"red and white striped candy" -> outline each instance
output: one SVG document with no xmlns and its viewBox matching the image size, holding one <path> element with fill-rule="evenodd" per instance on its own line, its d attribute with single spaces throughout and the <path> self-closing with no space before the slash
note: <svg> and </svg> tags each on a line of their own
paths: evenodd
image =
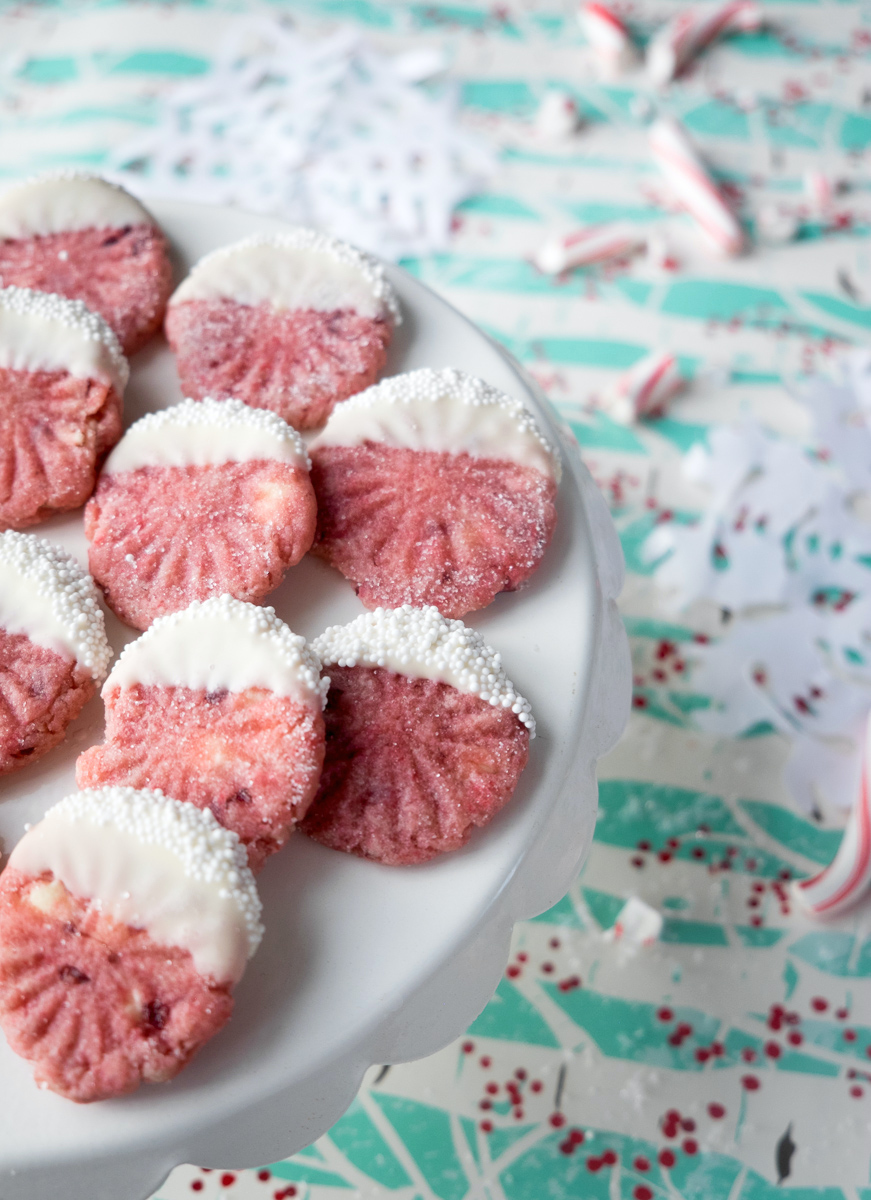
<svg viewBox="0 0 871 1200">
<path fill-rule="evenodd" d="M 797 903 L 807 912 L 816 916 L 835 916 L 855 905 L 871 888 L 871 787 L 869 783 L 869 751 L 871 747 L 871 738 L 866 738 L 866 754 L 858 795 L 840 845 L 832 863 L 816 876 L 794 883 L 792 890 Z"/>
<path fill-rule="evenodd" d="M 762 27 L 762 14 L 759 5 L 750 0 L 729 0 L 725 4 L 705 6 L 680 12 L 657 33 L 648 46 L 647 55 L 648 74 L 655 85 L 662 86 L 678 76 L 702 49 L 722 34 L 735 31 L 751 31 Z"/>
<path fill-rule="evenodd" d="M 586 38 L 595 52 L 598 59 L 609 75 L 616 75 L 636 64 L 638 58 L 637 49 L 627 28 L 617 15 L 607 5 L 594 1 L 581 6 L 579 19 Z"/>
<path fill-rule="evenodd" d="M 559 238 L 552 239 L 544 243 L 535 255 L 535 262 L 539 269 L 548 274 L 557 274 L 574 267 L 591 264 L 634 253 L 644 245 L 645 238 L 628 223 L 615 222 L 586 227 Z"/>
<path fill-rule="evenodd" d="M 691 214 L 722 253 L 733 256 L 744 249 L 745 240 L 742 228 L 707 171 L 682 125 L 674 118 L 662 117 L 652 125 L 650 133 L 650 147 L 657 164 L 669 183 L 675 196 L 685 210 Z"/>
<path fill-rule="evenodd" d="M 836 183 L 828 176 L 821 171 L 811 170 L 805 173 L 803 181 L 805 196 L 813 213 L 820 215 L 828 213 L 833 205 L 837 188 Z"/>
<path fill-rule="evenodd" d="M 680 371 L 677 360 L 672 353 L 656 351 L 645 357 L 622 375 L 604 399 L 604 406 L 611 416 L 623 423 L 629 423 L 641 417 L 664 416 L 670 399 L 682 389 L 686 382 Z"/>
</svg>

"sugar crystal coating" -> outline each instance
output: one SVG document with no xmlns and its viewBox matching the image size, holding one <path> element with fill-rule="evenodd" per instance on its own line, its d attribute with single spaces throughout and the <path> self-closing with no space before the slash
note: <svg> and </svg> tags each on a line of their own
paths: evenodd
<svg viewBox="0 0 871 1200">
<path fill-rule="evenodd" d="M 220 432 L 244 430 L 260 435 L 259 441 L 263 444 L 274 442 L 279 449 L 285 447 L 310 470 L 311 464 L 304 442 L 299 433 L 274 412 L 264 409 L 256 409 L 234 398 L 218 399 L 207 397 L 201 401 L 186 399 L 173 407 L 145 415 L 131 426 L 107 462 L 105 470 L 110 473 L 115 470 L 132 468 L 127 464 L 122 467 L 116 465 L 130 455 L 135 457 L 133 443 L 137 440 L 148 440 L 165 434 L 171 437 L 173 430 L 195 430 L 208 427 Z"/>
<path fill-rule="evenodd" d="M 383 265 L 378 260 L 348 243 L 306 227 L 297 227 L 286 232 L 253 235 L 229 246 L 217 249 L 204 256 L 194 267 L 189 278 L 194 280 L 199 269 L 206 265 L 212 265 L 221 259 L 264 246 L 279 249 L 309 251 L 314 254 L 328 255 L 340 263 L 357 271 L 371 290 L 372 294 L 395 326 L 401 324 L 402 318 L 397 296 L 386 277 Z M 174 301 L 185 299 L 185 281 L 180 287 Z"/>
<path fill-rule="evenodd" d="M 416 607 L 405 605 L 397 609 L 378 608 L 358 617 L 348 624 L 328 627 L 311 645 L 324 665 L 380 667 L 410 676 L 434 679 L 450 684 L 462 692 L 476 695 L 493 706 L 510 709 L 534 736 L 535 724 L 528 701 L 518 694 L 504 671 L 500 654 L 487 645 L 481 635 L 459 620 L 445 618 L 434 606 Z"/>
<path fill-rule="evenodd" d="M 0 309 L 30 319 L 35 323 L 56 323 L 65 327 L 84 343 L 96 342 L 105 349 L 114 375 L 122 392 L 129 379 L 129 365 L 117 337 L 105 320 L 79 300 L 71 300 L 55 294 L 14 286 L 0 289 Z M 46 338 L 50 337 L 50 326 L 46 330 Z"/>
<path fill-rule="evenodd" d="M 169 798 L 158 790 L 113 786 L 72 793 L 48 810 L 44 819 L 59 818 L 73 823 L 83 821 L 99 826 L 111 826 L 132 836 L 144 845 L 160 847 L 175 856 L 188 879 L 217 887 L 220 898 L 231 900 L 243 918 L 247 933 L 249 959 L 254 953 L 262 940 L 261 905 L 253 875 L 248 867 L 246 851 L 236 834 L 220 825 L 210 810 Z"/>
<path fill-rule="evenodd" d="M 235 649 L 253 658 L 253 647 L 268 651 L 271 660 L 306 692 L 316 698 L 322 708 L 329 686 L 329 680 L 321 678 L 319 659 L 305 638 L 292 632 L 288 626 L 277 617 L 272 607 L 254 605 L 225 594 L 201 602 L 197 600 L 183 610 L 157 618 L 145 632 L 122 651 L 104 687 L 105 692 L 115 686 L 127 686 L 137 679 L 150 656 L 181 627 L 186 627 L 188 641 L 192 644 L 196 642 L 198 622 L 226 621 L 228 651 Z"/>
<path fill-rule="evenodd" d="M 24 587 L 30 596 L 40 598 L 48 603 L 54 624 L 65 634 L 65 640 L 77 661 L 91 673 L 98 683 L 105 678 L 112 652 L 106 637 L 103 613 L 94 581 L 69 554 L 48 541 L 29 534 L 12 531 L 0 532 L 0 607 L 4 595 L 12 589 Z"/>
</svg>

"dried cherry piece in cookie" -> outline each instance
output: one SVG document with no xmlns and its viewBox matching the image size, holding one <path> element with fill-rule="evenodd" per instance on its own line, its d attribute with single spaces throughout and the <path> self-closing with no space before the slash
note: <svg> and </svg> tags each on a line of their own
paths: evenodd
<svg viewBox="0 0 871 1200">
<path fill-rule="evenodd" d="M 281 847 L 306 811 L 317 789 L 324 755 L 323 698 L 327 681 L 321 681 L 319 663 L 302 638 L 295 635 L 269 610 L 222 597 L 161 619 L 122 652 L 103 689 L 106 712 L 105 742 L 82 753 L 77 763 L 77 782 L 81 788 L 110 784 L 157 788 L 176 798 L 211 810 L 221 824 L 237 833 L 246 848 L 251 867 L 258 871 L 267 857 Z"/>
<path fill-rule="evenodd" d="M 37 178 L 15 186 L 0 195 L 0 281 L 82 301 L 110 325 L 128 356 L 138 350 L 159 330 L 172 286 L 172 271 L 166 239 L 145 207 L 121 188 L 93 175 L 66 172 Z"/>
<path fill-rule="evenodd" d="M 156 617 L 186 608 L 191 602 L 227 593 L 246 601 L 259 600 L 279 585 L 287 569 L 301 559 L 312 543 L 316 521 L 316 502 L 309 476 L 309 460 L 298 433 L 273 413 L 254 410 L 236 400 L 188 401 L 135 422 L 110 456 L 85 513 L 85 532 L 90 542 L 89 565 L 111 608 L 127 623 L 144 630 Z"/>
<path fill-rule="evenodd" d="M 8 531 L 0 535 L 0 774 L 12 771 L 34 761 L 63 740 L 68 726 L 95 692 L 105 676 L 111 654 L 105 634 L 102 612 L 94 582 L 68 554 L 46 541 L 30 535 Z"/>
<path fill-rule="evenodd" d="M 69 795 L 24 835 L 0 878 L 0 1023 L 12 1050 L 34 1063 L 36 1082 L 70 1099 L 85 1102 L 120 1096 L 144 1083 L 172 1079 L 225 1023 L 234 1007 L 231 992 L 262 937 L 259 898 L 238 839 L 218 825 L 211 814 L 148 791 L 108 788 Z"/>
<path fill-rule="evenodd" d="M 498 592 L 520 588 L 536 569 L 552 536 L 557 514 L 554 505 L 559 469 L 557 457 L 521 403 L 460 371 L 424 369 L 389 379 L 339 406 L 311 447 L 312 477 L 318 502 L 318 528 L 313 550 L 349 578 L 366 607 L 432 604 L 453 618 L 488 605 Z"/>
<path fill-rule="evenodd" d="M 502 669 L 500 657 L 460 621 L 445 620 L 434 608 L 414 609 L 408 606 L 395 611 L 376 610 L 345 626 L 329 628 L 314 644 L 331 679 L 326 708 L 326 754 L 321 787 L 300 829 L 328 847 L 390 864 L 417 864 L 463 845 L 476 827 L 484 826 L 510 799 L 526 761 L 533 722 L 528 703 L 518 695 Z"/>
<path fill-rule="evenodd" d="M 105 322 L 79 302 L 15 287 L 0 289 L 0 393 L 4 397 L 0 419 L 0 528 L 24 527 L 83 504 L 93 490 L 97 472 L 104 456 L 121 435 L 121 402 L 129 371 L 115 336 Z"/>
<path fill-rule="evenodd" d="M 282 234 L 250 238 L 204 257 L 174 293 L 167 312 L 166 332 L 175 355 L 183 392 L 191 397 L 234 396 L 251 406 L 273 410 L 299 430 L 321 426 L 336 403 L 374 384 L 385 364 L 388 345 L 400 315 L 394 294 L 379 263 L 351 246 L 308 229 L 300 228 Z"/>
</svg>

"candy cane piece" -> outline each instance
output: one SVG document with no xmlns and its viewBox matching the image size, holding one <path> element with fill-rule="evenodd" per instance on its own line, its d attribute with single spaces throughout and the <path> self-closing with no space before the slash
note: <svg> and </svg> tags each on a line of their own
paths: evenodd
<svg viewBox="0 0 871 1200">
<path fill-rule="evenodd" d="M 759 5 L 750 0 L 731 0 L 722 5 L 709 5 L 680 12 L 656 34 L 648 46 L 646 62 L 649 76 L 656 86 L 662 86 L 678 76 L 702 49 L 723 34 L 735 31 L 752 31 L 761 28 L 762 15 Z"/>
<path fill-rule="evenodd" d="M 744 233 L 736 217 L 726 203 L 702 162 L 682 125 L 675 118 L 661 117 L 651 127 L 649 142 L 654 158 L 683 208 L 694 217 L 722 253 L 733 255 L 740 253 L 745 244 Z"/>
<path fill-rule="evenodd" d="M 641 417 L 664 416 L 669 402 L 685 386 L 686 380 L 682 375 L 676 358 L 672 353 L 656 351 L 648 355 L 619 377 L 614 385 L 603 399 L 603 407 L 616 420 L 627 425 Z"/>
<path fill-rule="evenodd" d="M 598 60 L 608 75 L 613 76 L 619 74 L 635 65 L 639 59 L 637 49 L 627 28 L 617 15 L 607 5 L 594 1 L 581 6 L 579 19 L 586 38 L 596 54 Z"/>
<path fill-rule="evenodd" d="M 805 911 L 816 916 L 834 916 L 856 904 L 871 887 L 871 789 L 869 785 L 869 768 L 868 745 L 859 791 L 840 845 L 832 863 L 820 873 L 808 879 L 798 881 L 792 885 L 793 897 Z"/>
<path fill-rule="evenodd" d="M 817 170 L 810 170 L 805 173 L 803 180 L 803 186 L 804 194 L 813 213 L 823 215 L 830 211 L 834 203 L 837 185 L 832 179 L 822 172 Z"/>
<path fill-rule="evenodd" d="M 603 261 L 633 253 L 644 245 L 645 238 L 628 223 L 614 222 L 585 227 L 563 237 L 551 239 L 544 243 L 536 253 L 535 262 L 539 269 L 548 274 L 558 274 L 571 268 Z"/>
</svg>

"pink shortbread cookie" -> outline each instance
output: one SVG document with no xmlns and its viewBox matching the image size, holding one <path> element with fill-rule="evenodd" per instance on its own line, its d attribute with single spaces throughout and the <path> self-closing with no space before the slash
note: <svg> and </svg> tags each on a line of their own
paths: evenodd
<svg viewBox="0 0 871 1200">
<path fill-rule="evenodd" d="M 232 396 L 252 406 L 272 410 L 300 430 L 321 426 L 337 403 L 373 384 L 382 370 L 399 309 L 379 264 L 351 247 L 310 230 L 300 229 L 270 238 L 253 238 L 206 256 L 173 295 L 167 311 L 166 332 L 175 355 L 183 392 L 193 398 Z"/>
<path fill-rule="evenodd" d="M 156 617 L 185 608 L 192 602 L 227 593 L 245 601 L 259 600 L 279 585 L 287 569 L 299 561 L 312 544 L 316 522 L 316 502 L 309 476 L 307 455 L 297 434 L 274 414 L 252 410 L 238 401 L 189 402 L 142 419 L 132 427 L 110 457 L 84 513 L 90 568 L 112 610 L 127 623 L 144 630 Z"/>
<path fill-rule="evenodd" d="M 88 1102 L 120 1096 L 145 1083 L 172 1079 L 229 1019 L 233 1006 L 231 990 L 262 936 L 256 889 L 237 840 L 205 814 L 152 792 L 110 788 L 68 796 L 25 834 L 0 877 L 0 1023 L 12 1050 L 35 1064 L 35 1082 L 77 1102 Z M 190 905 L 197 906 L 198 922 L 190 922 Z"/>
<path fill-rule="evenodd" d="M 137 351 L 160 329 L 173 281 L 167 241 L 149 213 L 125 191 L 97 177 L 67 173 L 28 181 L 0 195 L 0 280 L 3 286 L 16 285 L 83 301 L 91 310 L 101 315 L 115 332 L 127 356 Z"/>
<path fill-rule="evenodd" d="M 4 400 L 0 422 L 0 528 L 22 528 L 83 504 L 91 493 L 101 461 L 121 435 L 121 401 L 128 374 L 127 363 L 109 326 L 79 302 L 12 287 L 0 290 L 0 391 Z"/>
<path fill-rule="evenodd" d="M 432 604 L 453 618 L 487 606 L 499 592 L 515 590 L 526 582 L 538 566 L 553 534 L 558 471 L 555 456 L 520 403 L 459 372 L 423 370 L 390 379 L 339 407 L 311 448 L 313 481 L 318 503 L 318 527 L 313 550 L 349 578 L 366 607 Z"/>
<path fill-rule="evenodd" d="M 475 828 L 485 825 L 510 799 L 527 759 L 532 720 L 527 703 L 515 693 L 492 650 L 459 621 L 447 621 L 432 608 L 414 609 L 407 606 L 394 612 L 378 610 L 342 628 L 334 627 L 314 642 L 331 680 L 325 713 L 327 747 L 321 786 L 300 828 L 309 836 L 331 848 L 394 865 L 419 863 L 464 845 Z M 371 666 L 374 659 L 388 665 Z"/>
<path fill-rule="evenodd" d="M 324 754 L 323 690 L 317 663 L 303 642 L 267 611 L 224 598 L 159 621 L 121 655 L 103 690 L 106 712 L 105 742 L 86 751 L 77 759 L 76 776 L 80 788 L 110 785 L 156 788 L 175 798 L 211 811 L 221 824 L 237 834 L 247 850 L 250 867 L 259 871 L 267 857 L 282 847 L 311 802 L 319 782 Z M 195 646 L 199 629 L 222 612 L 229 618 L 221 626 L 227 646 L 222 651 L 219 637 L 204 645 L 203 678 L 181 666 L 172 683 L 175 637 Z M 274 654 L 278 678 L 258 674 L 257 656 Z M 247 623 L 252 619 L 262 624 L 253 634 Z M 258 676 L 275 687 L 257 685 Z"/>
<path fill-rule="evenodd" d="M 37 1064 L 35 1078 L 39 1083 L 72 1100 L 85 1102 L 123 1095 L 143 1083 L 168 1080 L 184 1067 L 197 1049 L 227 1023 L 234 1003 L 227 985 L 217 985 L 199 975 L 188 952 L 156 944 L 145 931 L 107 919 L 85 899 L 62 893 L 54 910 L 45 914 L 27 902 L 33 885 L 48 882 L 51 876 L 34 879 L 9 869 L 0 876 L 0 1022 L 12 1050 Z"/>
<path fill-rule="evenodd" d="M 68 726 L 95 692 L 104 677 L 110 656 L 96 589 L 93 582 L 69 555 L 46 541 L 32 536 L 8 531 L 0 535 L 0 775 L 31 763 L 62 741 Z"/>
</svg>

